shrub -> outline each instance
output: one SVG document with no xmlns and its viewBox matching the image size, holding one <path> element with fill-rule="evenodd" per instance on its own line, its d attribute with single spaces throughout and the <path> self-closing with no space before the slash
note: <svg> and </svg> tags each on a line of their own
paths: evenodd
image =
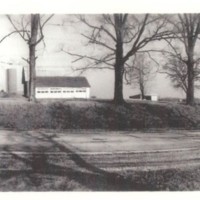
<svg viewBox="0 0 200 200">
<path fill-rule="evenodd" d="M 6 128 L 15 128 L 21 130 L 26 130 L 38 128 L 46 128 L 48 125 L 47 117 L 46 112 L 46 106 L 37 104 L 28 104 L 24 105 L 4 105 L 0 107 L 0 111 L 1 115 L 0 120 L 0 125 Z"/>
<path fill-rule="evenodd" d="M 85 104 L 65 103 L 60 102 L 43 104 L 38 103 L 34 104 L 35 103 L 18 104 L 14 105 L 4 104 L 0 105 L 0 126 L 6 128 L 10 128 L 22 130 L 26 130 L 43 128 L 50 129 L 95 129 L 93 128 L 101 129 L 124 130 L 130 129 L 157 128 L 185 128 L 183 129 L 199 128 L 200 116 L 200 110 L 198 106 L 196 107 L 174 104 L 174 103 L 169 104 L 159 103 L 149 103 L 137 102 L 125 105 L 117 106 L 111 103 L 105 102 L 93 102 L 91 104 L 85 101 Z"/>
</svg>

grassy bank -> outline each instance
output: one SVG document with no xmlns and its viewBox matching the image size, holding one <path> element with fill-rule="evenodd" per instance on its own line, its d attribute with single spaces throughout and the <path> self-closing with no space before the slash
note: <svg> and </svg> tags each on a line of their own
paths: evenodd
<svg viewBox="0 0 200 200">
<path fill-rule="evenodd" d="M 157 128 L 172 128 L 195 129 L 200 129 L 200 106 L 193 107 L 174 103 L 161 103 L 139 102 L 129 103 L 122 106 L 116 106 L 110 102 L 86 101 L 66 101 L 68 102 L 34 103 L 9 103 L 1 102 L 0 107 L 0 126 L 4 128 L 11 128 L 21 130 L 28 130 L 41 128 L 50 129 L 94 129 L 123 130 L 134 129 Z"/>
</svg>

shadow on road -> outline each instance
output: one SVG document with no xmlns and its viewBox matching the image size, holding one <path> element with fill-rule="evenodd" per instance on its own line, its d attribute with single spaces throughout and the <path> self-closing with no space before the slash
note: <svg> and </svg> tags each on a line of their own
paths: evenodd
<svg viewBox="0 0 200 200">
<path fill-rule="evenodd" d="M 50 162 L 47 154 L 44 153 L 36 154 L 33 153 L 28 156 L 26 156 L 12 152 L 8 147 L 4 147 L 4 151 L 11 157 L 12 163 L 17 165 L 18 162 L 22 163 L 25 167 L 24 170 L 19 168 L 19 170 L 8 170 L 0 171 L 0 177 L 1 181 L 7 181 L 11 183 L 8 188 L 3 187 L 3 190 L 18 190 L 45 191 L 59 190 L 61 191 L 74 190 L 79 190 L 79 186 L 83 186 L 84 190 L 105 191 L 137 191 L 152 190 L 151 185 L 147 184 L 146 185 L 137 183 L 130 178 L 126 178 L 120 174 L 108 172 L 99 168 L 98 168 L 85 160 L 79 155 L 70 149 L 55 140 L 56 135 L 50 136 L 44 133 L 40 132 L 39 135 L 40 140 L 43 140 L 47 142 L 51 143 L 54 149 L 57 149 L 65 154 L 66 154 L 67 159 L 74 164 L 71 166 L 66 164 L 60 165 L 57 163 Z M 19 184 L 20 180 L 25 184 L 18 187 L 12 184 Z M 55 186 L 54 184 L 49 184 L 49 182 L 54 182 L 52 181 L 56 181 L 59 186 Z M 59 185 L 59 180 L 65 180 L 63 183 Z M 45 183 L 43 179 L 46 179 Z M 73 185 L 75 182 L 77 185 Z"/>
</svg>

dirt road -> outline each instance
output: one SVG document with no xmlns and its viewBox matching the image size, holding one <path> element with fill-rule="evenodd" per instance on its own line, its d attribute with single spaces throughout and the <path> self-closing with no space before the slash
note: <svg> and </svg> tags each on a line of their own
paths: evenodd
<svg viewBox="0 0 200 200">
<path fill-rule="evenodd" d="M 69 130 L 64 132 L 46 131 L 29 131 L 20 132 L 5 130 L 0 130 L 0 191 L 41 191 L 94 190 L 118 191 L 125 190 L 160 190 L 189 189 L 196 190 L 200 189 L 199 179 L 200 173 L 200 132 L 177 131 L 147 132 L 115 132 L 96 130 Z"/>
<path fill-rule="evenodd" d="M 18 155 L 29 155 L 33 154 L 38 155 L 42 154 L 54 156 L 58 155 L 63 157 L 67 157 L 71 154 L 76 154 L 91 164 L 108 171 L 135 170 L 143 170 L 158 169 L 182 167 L 188 167 L 200 165 L 200 132 L 174 131 L 151 133 L 131 132 L 110 132 L 89 130 L 75 130 L 58 133 L 47 131 L 39 131 L 19 132 L 0 130 L 0 156 L 10 155 L 8 153 L 14 153 Z"/>
</svg>

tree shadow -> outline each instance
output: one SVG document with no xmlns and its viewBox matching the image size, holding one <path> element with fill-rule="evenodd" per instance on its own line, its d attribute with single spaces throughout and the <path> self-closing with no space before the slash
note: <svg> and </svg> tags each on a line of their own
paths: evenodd
<svg viewBox="0 0 200 200">
<path fill-rule="evenodd" d="M 67 147 L 58 142 L 54 139 L 55 135 L 48 135 L 44 133 L 40 132 L 40 140 L 47 141 L 52 144 L 53 148 L 59 149 L 73 164 L 68 166 L 50 162 L 49 155 L 44 152 L 39 154 L 35 153 L 32 153 L 28 155 L 21 155 L 11 151 L 8 147 L 4 147 L 4 151 L 11 156 L 14 162 L 20 162 L 24 164 L 30 170 L 12 171 L 7 170 L 4 173 L 0 172 L 0 179 L 5 179 L 9 177 L 15 177 L 20 176 L 23 172 L 30 181 L 33 186 L 34 190 L 48 190 L 46 191 L 55 190 L 61 190 L 59 191 L 71 190 L 67 186 L 65 187 L 54 189 L 56 188 L 48 188 L 40 187 L 42 183 L 41 176 L 47 175 L 52 176 L 59 178 L 67 178 L 67 180 L 71 180 L 85 187 L 89 190 L 98 191 L 142 191 L 153 190 L 152 186 L 148 184 L 141 184 L 128 177 L 125 177 L 119 174 L 111 172 L 106 171 L 95 166 L 85 160 L 78 154 Z"/>
</svg>

